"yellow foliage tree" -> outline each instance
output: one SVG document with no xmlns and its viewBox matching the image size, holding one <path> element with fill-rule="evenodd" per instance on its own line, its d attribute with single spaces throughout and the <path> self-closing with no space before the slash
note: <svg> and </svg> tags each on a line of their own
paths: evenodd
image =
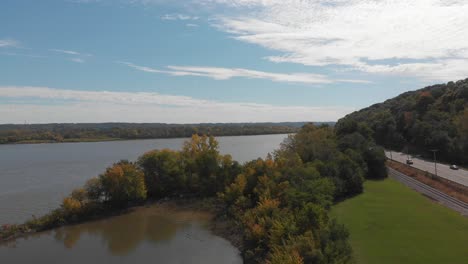
<svg viewBox="0 0 468 264">
<path fill-rule="evenodd" d="M 302 264 L 304 263 L 303 258 L 302 258 L 297 250 L 292 250 L 290 251 L 284 248 L 279 247 L 275 247 L 275 248 L 271 254 L 266 262 L 268 264 Z"/>
<path fill-rule="evenodd" d="M 115 164 L 111 167 L 107 169 L 105 173 L 100 176 L 100 180 L 102 185 L 102 189 L 106 200 L 117 205 L 124 204 L 128 202 L 142 200 L 146 199 L 147 192 L 144 177 L 144 173 L 134 164 L 127 161 L 122 161 Z"/>
<path fill-rule="evenodd" d="M 79 214 L 81 211 L 82 207 L 82 203 L 79 201 L 71 197 L 67 197 L 63 200 L 62 207 L 67 215 L 72 215 Z"/>
</svg>

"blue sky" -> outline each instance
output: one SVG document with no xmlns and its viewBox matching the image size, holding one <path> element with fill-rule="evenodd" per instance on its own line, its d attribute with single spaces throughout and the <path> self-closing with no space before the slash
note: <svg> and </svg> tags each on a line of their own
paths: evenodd
<svg viewBox="0 0 468 264">
<path fill-rule="evenodd" d="M 113 121 L 187 123 L 210 122 L 299 121 L 333 121 L 355 110 L 426 85 L 466 78 L 468 70 L 468 4 L 462 1 L 417 0 L 413 1 L 333 0 L 288 1 L 270 0 L 192 0 L 180 1 L 158 0 L 3 0 L 0 4 L 0 123 L 99 122 Z"/>
</svg>

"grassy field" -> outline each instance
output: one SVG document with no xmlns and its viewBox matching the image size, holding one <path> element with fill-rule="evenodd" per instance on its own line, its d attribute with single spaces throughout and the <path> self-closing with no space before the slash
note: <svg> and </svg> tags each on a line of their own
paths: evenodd
<svg viewBox="0 0 468 264">
<path fill-rule="evenodd" d="M 468 264 L 468 217 L 464 217 L 459 214 L 436 203 L 396 181 L 391 179 L 383 181 L 366 181 L 365 186 L 365 192 L 361 195 L 338 204 L 332 210 L 332 215 L 337 218 L 339 222 L 345 224 L 351 233 L 351 241 L 356 259 L 359 264 L 406 264 L 431 263 Z"/>
</svg>

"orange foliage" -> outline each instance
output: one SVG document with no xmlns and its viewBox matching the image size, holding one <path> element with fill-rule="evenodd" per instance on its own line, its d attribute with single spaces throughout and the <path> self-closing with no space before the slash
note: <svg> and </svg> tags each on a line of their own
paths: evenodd
<svg viewBox="0 0 468 264">
<path fill-rule="evenodd" d="M 66 197 L 63 201 L 62 206 L 65 211 L 70 214 L 74 214 L 79 213 L 82 208 L 82 206 L 81 202 L 75 199 L 70 197 Z"/>
</svg>

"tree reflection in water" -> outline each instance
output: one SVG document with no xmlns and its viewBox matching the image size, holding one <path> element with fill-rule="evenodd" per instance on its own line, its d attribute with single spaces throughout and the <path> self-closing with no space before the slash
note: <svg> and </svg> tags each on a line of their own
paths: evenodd
<svg viewBox="0 0 468 264">
<path fill-rule="evenodd" d="M 201 224 L 205 224 L 210 217 L 208 214 L 190 211 L 178 211 L 153 206 L 154 207 L 139 208 L 131 213 L 106 219 L 57 229 L 54 236 L 56 240 L 62 242 L 65 247 L 70 249 L 74 247 L 83 235 L 99 236 L 107 246 L 109 252 L 113 255 L 126 255 L 136 249 L 140 243 L 147 241 L 155 243 L 163 243 L 168 241 L 175 236 L 178 230 L 182 229 L 186 226 L 191 224 L 195 221 Z"/>
</svg>

